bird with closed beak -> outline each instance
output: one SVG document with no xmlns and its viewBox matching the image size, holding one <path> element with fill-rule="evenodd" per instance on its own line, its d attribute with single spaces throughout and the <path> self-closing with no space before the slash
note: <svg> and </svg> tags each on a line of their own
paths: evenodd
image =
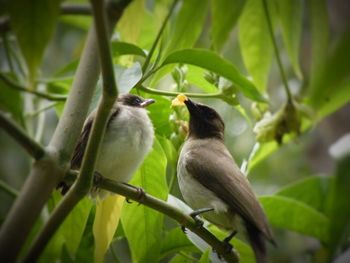
<svg viewBox="0 0 350 263">
<path fill-rule="evenodd" d="M 180 105 L 185 104 L 189 112 L 190 117 L 189 124 L 189 132 L 185 142 L 180 153 L 177 169 L 179 187 L 184 199 L 193 210 L 192 217 L 201 213 L 203 217 L 220 228 L 232 231 L 232 234 L 224 241 L 228 242 L 236 232 L 238 224 L 243 221 L 248 239 L 254 251 L 257 263 L 263 263 L 267 262 L 265 239 L 274 244 L 273 237 L 263 210 L 254 193 L 247 179 L 240 170 L 224 143 L 224 130 L 225 126 L 223 121 L 219 114 L 213 109 L 205 105 L 194 102 L 181 94 L 173 101 L 173 105 Z"/>
<path fill-rule="evenodd" d="M 154 132 L 153 126 L 145 108 L 156 101 L 152 99 L 144 99 L 138 96 L 131 94 L 122 94 L 116 101 L 110 113 L 105 133 L 101 145 L 99 154 L 96 163 L 95 170 L 106 178 L 121 182 L 128 182 L 147 154 L 150 151 L 153 144 Z M 71 169 L 80 169 L 85 150 L 91 130 L 93 122 L 96 116 L 96 109 L 90 113 L 85 122 L 71 161 Z M 63 194 L 69 190 L 69 186 L 61 182 L 59 187 Z M 101 198 L 106 195 L 105 190 L 96 192 L 91 192 L 92 197 L 97 195 Z"/>
<path fill-rule="evenodd" d="M 127 183 L 136 171 L 152 148 L 154 137 L 154 131 L 152 123 L 145 108 L 156 101 L 152 99 L 144 99 L 138 96 L 130 94 L 124 94 L 119 97 L 112 108 L 108 119 L 106 129 L 102 139 L 99 153 L 96 160 L 95 171 L 104 177 L 118 182 Z M 120 219 L 123 204 L 125 199 L 123 196 L 111 194 L 108 191 L 94 188 L 90 192 L 91 196 L 96 198 L 96 208 L 93 229 L 95 244 L 94 262 L 98 263 L 104 261 L 104 256 L 112 240 Z M 85 122 L 71 161 L 71 168 L 76 170 L 80 169 L 88 140 L 96 114 L 96 110 L 90 113 Z M 58 186 L 63 194 L 69 190 L 70 186 L 62 181 Z"/>
</svg>

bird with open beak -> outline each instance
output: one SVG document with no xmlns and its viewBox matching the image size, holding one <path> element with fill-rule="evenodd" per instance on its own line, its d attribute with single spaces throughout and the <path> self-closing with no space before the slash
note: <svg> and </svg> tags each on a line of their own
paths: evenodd
<svg viewBox="0 0 350 263">
<path fill-rule="evenodd" d="M 243 221 L 249 241 L 254 251 L 257 263 L 263 263 L 267 262 L 265 239 L 274 243 L 271 231 L 268 224 L 265 214 L 254 193 L 248 181 L 238 167 L 224 143 L 224 130 L 225 126 L 223 121 L 219 114 L 213 109 L 205 105 L 193 102 L 181 93 L 177 98 L 173 100 L 173 105 L 186 105 L 190 115 L 189 126 L 189 133 L 180 153 L 177 169 L 179 187 L 185 201 L 195 210 L 191 215 L 195 216 L 202 213 L 203 217 L 212 223 L 223 229 L 229 230 L 233 233 L 224 241 L 228 242 L 232 238 L 237 229 L 237 219 Z"/>
</svg>

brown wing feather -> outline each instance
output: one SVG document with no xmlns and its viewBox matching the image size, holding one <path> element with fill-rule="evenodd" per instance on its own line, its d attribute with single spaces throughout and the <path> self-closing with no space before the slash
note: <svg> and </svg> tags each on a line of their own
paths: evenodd
<svg viewBox="0 0 350 263">
<path fill-rule="evenodd" d="M 84 125 L 82 132 L 80 136 L 77 144 L 74 151 L 73 156 L 71 160 L 71 168 L 74 169 L 79 169 L 81 165 L 84 154 L 87 144 L 88 140 L 91 130 L 93 122 L 93 118 L 88 118 L 85 124 Z"/>
<path fill-rule="evenodd" d="M 229 205 L 232 210 L 240 215 L 245 221 L 258 229 L 267 239 L 272 240 L 272 235 L 268 226 L 265 215 L 249 183 L 245 177 L 240 171 L 238 167 L 224 145 L 225 144 L 219 143 L 204 144 L 197 147 L 191 148 L 191 153 L 187 159 L 186 157 L 186 169 L 204 186 L 215 193 L 220 193 L 219 198 Z M 203 163 L 207 164 L 203 167 Z"/>
</svg>

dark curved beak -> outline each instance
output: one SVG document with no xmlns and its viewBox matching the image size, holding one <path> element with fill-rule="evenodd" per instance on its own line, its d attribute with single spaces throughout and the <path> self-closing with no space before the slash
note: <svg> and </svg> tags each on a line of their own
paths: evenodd
<svg viewBox="0 0 350 263">
<path fill-rule="evenodd" d="M 197 116 L 199 113 L 198 106 L 197 108 L 196 102 L 195 104 L 192 100 L 188 99 L 184 102 L 191 116 L 192 115 Z"/>
<path fill-rule="evenodd" d="M 140 107 L 144 108 L 151 104 L 152 104 L 156 101 L 153 99 L 145 99 L 140 105 Z"/>
</svg>

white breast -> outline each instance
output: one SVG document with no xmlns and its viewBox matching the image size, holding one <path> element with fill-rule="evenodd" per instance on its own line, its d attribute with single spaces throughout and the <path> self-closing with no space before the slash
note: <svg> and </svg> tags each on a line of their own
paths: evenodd
<svg viewBox="0 0 350 263">
<path fill-rule="evenodd" d="M 153 144 L 154 134 L 153 127 L 145 109 L 126 106 L 122 106 L 116 118 L 110 122 L 102 143 L 100 153 L 96 165 L 96 170 L 106 177 L 121 182 L 128 182 L 131 178 L 150 150 Z"/>
<path fill-rule="evenodd" d="M 211 191 L 198 182 L 186 169 L 187 156 L 191 154 L 187 148 L 186 150 L 186 143 L 181 151 L 178 163 L 177 170 L 179 187 L 184 199 L 189 206 L 194 210 L 205 208 L 212 208 L 215 210 L 212 212 L 204 212 L 201 216 L 220 227 L 227 229 L 231 229 L 235 228 L 235 219 L 233 214 L 229 210 L 227 205 Z"/>
</svg>

